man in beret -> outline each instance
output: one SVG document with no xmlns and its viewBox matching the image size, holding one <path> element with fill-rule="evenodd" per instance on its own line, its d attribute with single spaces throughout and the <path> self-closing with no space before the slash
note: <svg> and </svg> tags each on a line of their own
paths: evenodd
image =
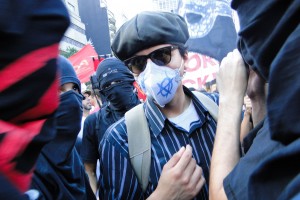
<svg viewBox="0 0 300 200">
<path fill-rule="evenodd" d="M 184 69 L 188 62 L 188 58 L 185 43 L 189 37 L 187 26 L 183 18 L 176 14 L 164 12 L 142 12 L 124 24 L 118 31 L 112 45 L 112 49 L 116 57 L 122 60 L 133 73 L 142 89 L 147 95 L 147 99 L 143 106 L 150 130 L 151 144 L 151 166 L 148 186 L 144 192 L 141 187 L 131 165 L 128 153 L 128 139 L 124 117 L 108 129 L 102 141 L 100 168 L 100 199 L 107 199 L 194 199 L 208 199 L 208 182 L 210 161 L 216 127 L 216 122 L 198 99 L 183 85 L 181 80 L 184 73 Z M 218 96 L 214 94 L 208 94 L 211 99 L 218 103 Z M 143 130 L 136 130 L 137 135 Z"/>
</svg>

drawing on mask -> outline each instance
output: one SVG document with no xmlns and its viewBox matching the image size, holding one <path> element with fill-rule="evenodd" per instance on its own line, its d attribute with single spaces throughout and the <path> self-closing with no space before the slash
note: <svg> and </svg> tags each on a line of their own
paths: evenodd
<svg viewBox="0 0 300 200">
<path fill-rule="evenodd" d="M 171 95 L 171 93 L 173 86 L 173 78 L 166 77 L 159 85 L 159 83 L 157 84 L 160 90 L 159 91 L 157 94 L 157 95 L 161 94 L 160 95 L 167 98 L 170 93 Z"/>
</svg>

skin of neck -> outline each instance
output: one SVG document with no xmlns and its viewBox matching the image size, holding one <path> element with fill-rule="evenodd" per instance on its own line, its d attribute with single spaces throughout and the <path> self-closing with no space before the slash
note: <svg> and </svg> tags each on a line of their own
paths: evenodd
<svg viewBox="0 0 300 200">
<path fill-rule="evenodd" d="M 83 109 L 83 116 L 86 117 L 89 115 L 90 111 L 90 110 Z"/>
</svg>

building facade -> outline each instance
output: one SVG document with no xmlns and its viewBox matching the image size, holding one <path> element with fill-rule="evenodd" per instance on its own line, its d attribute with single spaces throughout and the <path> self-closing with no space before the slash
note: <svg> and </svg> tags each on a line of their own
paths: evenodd
<svg viewBox="0 0 300 200">
<path fill-rule="evenodd" d="M 72 48 L 78 50 L 79 50 L 87 44 L 87 40 L 85 30 L 85 25 L 81 20 L 79 13 L 78 0 L 63 0 L 68 10 L 70 16 L 71 22 L 71 23 L 64 36 L 60 43 L 60 51 L 64 52 L 68 50 L 68 48 Z"/>
<path fill-rule="evenodd" d="M 153 8 L 153 10 L 159 11 L 174 12 L 176 9 L 177 11 L 178 4 L 178 0 L 152 0 Z"/>
</svg>

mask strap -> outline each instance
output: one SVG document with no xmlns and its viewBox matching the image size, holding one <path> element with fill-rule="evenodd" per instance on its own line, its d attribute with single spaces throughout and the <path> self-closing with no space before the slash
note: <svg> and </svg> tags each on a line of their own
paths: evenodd
<svg viewBox="0 0 300 200">
<path fill-rule="evenodd" d="M 176 70 L 177 72 L 176 71 L 177 75 L 175 80 L 178 82 L 182 80 L 183 76 L 184 75 L 181 76 L 180 72 L 182 67 L 185 66 L 183 64 L 185 63 L 183 61 L 185 60 L 182 58 L 181 64 L 179 68 Z"/>
<path fill-rule="evenodd" d="M 182 57 L 181 66 L 179 67 L 179 71 L 181 71 L 181 69 L 184 65 L 183 66 L 184 62 L 184 59 Z"/>
</svg>

